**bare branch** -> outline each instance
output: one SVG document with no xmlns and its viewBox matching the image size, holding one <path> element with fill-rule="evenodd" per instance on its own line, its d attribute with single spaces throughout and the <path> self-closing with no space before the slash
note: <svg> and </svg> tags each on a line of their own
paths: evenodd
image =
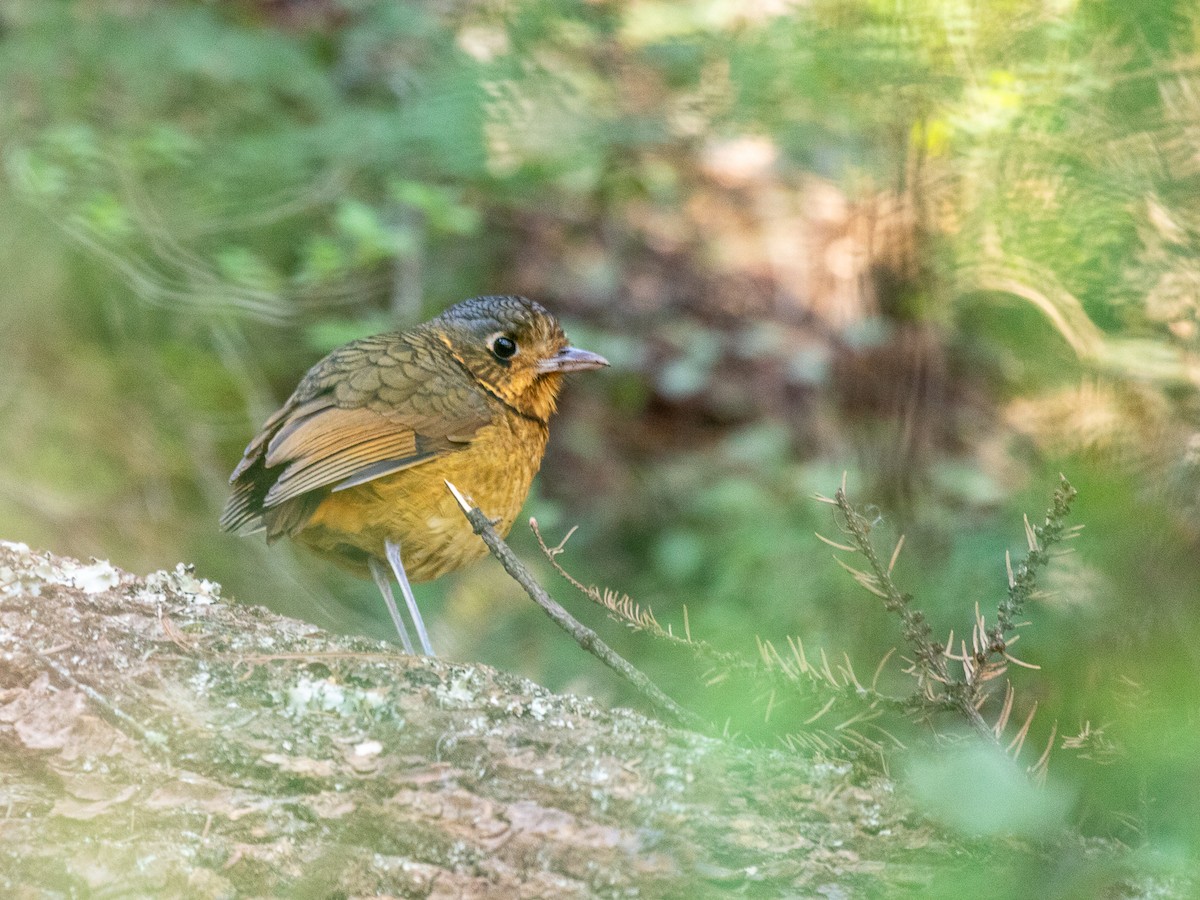
<svg viewBox="0 0 1200 900">
<path fill-rule="evenodd" d="M 682 707 L 660 689 L 643 673 L 610 648 L 594 631 L 580 623 L 549 595 L 496 532 L 490 520 L 479 508 L 470 503 L 454 485 L 447 481 L 446 485 L 475 531 L 483 540 L 508 573 L 559 627 L 565 631 L 584 649 L 625 679 L 656 708 L 666 713 L 677 722 L 695 730 L 707 732 L 711 730 L 700 717 Z"/>
</svg>

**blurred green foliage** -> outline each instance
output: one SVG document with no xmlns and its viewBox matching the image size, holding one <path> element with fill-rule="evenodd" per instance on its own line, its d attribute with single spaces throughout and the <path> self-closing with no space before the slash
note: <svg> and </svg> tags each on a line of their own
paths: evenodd
<svg viewBox="0 0 1200 900">
<path fill-rule="evenodd" d="M 897 639 L 892 622 L 836 568 L 812 532 L 831 533 L 827 509 L 809 500 L 849 475 L 853 495 L 879 504 L 879 537 L 908 535 L 896 572 L 942 634 L 968 629 L 976 602 L 986 613 L 1005 591 L 1004 550 L 1022 547 L 1021 515 L 1042 509 L 1061 469 L 1079 486 L 1077 554 L 1057 561 L 1019 650 L 1041 670 L 1013 672 L 1019 718 L 1039 703 L 1027 746 L 1056 742 L 1045 791 L 1024 784 L 1020 763 L 962 755 L 951 770 L 915 751 L 903 769 L 917 804 L 950 827 L 1044 838 L 1069 823 L 1139 850 L 1110 872 L 1061 851 L 1008 870 L 1009 892 L 984 879 L 989 897 L 1101 889 L 1136 866 L 1170 874 L 1196 864 L 1200 817 L 1193 789 L 1199 757 L 1200 407 L 1196 391 L 1200 240 L 1198 15 L 1188 4 L 877 2 L 412 4 L 363 0 L 49 3 L 13 0 L 0 9 L 0 268 L 6 275 L 0 307 L 0 536 L 146 571 L 186 558 L 237 595 L 334 628 L 389 633 L 373 590 L 292 552 L 216 533 L 225 479 L 245 442 L 316 357 L 353 336 L 418 322 L 463 296 L 507 290 L 534 294 L 562 314 L 574 339 L 614 361 L 611 374 L 572 381 L 530 509 L 550 536 L 581 524 L 562 561 L 582 578 L 629 592 L 678 629 L 686 604 L 693 633 L 733 650 L 794 634 L 869 673 Z M 623 689 L 550 629 L 491 562 L 421 589 L 441 649 L 619 702 Z M 761 707 L 699 686 L 704 673 L 581 609 L 624 652 L 680 696 L 754 734 Z M 799 730 L 813 709 L 776 712 L 776 724 Z M 512 542 L 535 561 L 534 541 L 519 527 Z M 975 783 L 1002 802 L 958 799 Z"/>
</svg>

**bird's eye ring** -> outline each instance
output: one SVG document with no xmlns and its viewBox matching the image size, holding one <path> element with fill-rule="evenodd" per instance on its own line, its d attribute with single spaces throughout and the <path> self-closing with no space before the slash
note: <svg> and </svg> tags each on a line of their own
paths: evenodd
<svg viewBox="0 0 1200 900">
<path fill-rule="evenodd" d="M 517 343 L 511 338 L 505 335 L 500 335 L 494 339 L 491 345 L 491 351 L 496 358 L 500 360 L 507 360 L 517 353 Z"/>
</svg>

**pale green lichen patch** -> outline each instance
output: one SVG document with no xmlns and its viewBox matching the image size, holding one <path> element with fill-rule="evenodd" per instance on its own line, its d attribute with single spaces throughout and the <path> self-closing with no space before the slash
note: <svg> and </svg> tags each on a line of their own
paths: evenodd
<svg viewBox="0 0 1200 900">
<path fill-rule="evenodd" d="M 10 596 L 20 592 L 30 596 L 40 596 L 46 585 L 59 585 L 77 589 L 88 595 L 102 593 L 121 586 L 123 577 L 126 584 L 132 582 L 134 577 L 123 573 L 106 560 L 95 560 L 85 563 L 72 559 L 31 551 L 26 544 L 0 541 L 0 546 L 5 552 L 6 561 L 0 565 L 0 596 Z"/>
</svg>

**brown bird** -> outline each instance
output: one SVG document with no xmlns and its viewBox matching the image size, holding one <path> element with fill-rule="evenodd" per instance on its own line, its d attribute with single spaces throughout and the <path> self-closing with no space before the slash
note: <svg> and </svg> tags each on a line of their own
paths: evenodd
<svg viewBox="0 0 1200 900">
<path fill-rule="evenodd" d="M 522 506 L 548 441 L 548 425 L 565 373 L 608 366 L 603 356 L 570 346 L 557 319 L 536 302 L 517 296 L 484 296 L 459 303 L 432 320 L 406 331 L 386 333 L 350 342 L 312 366 L 286 403 L 266 421 L 231 475 L 232 492 L 220 521 L 224 530 L 247 534 L 265 531 L 268 543 L 286 535 L 345 569 L 376 580 L 406 651 L 414 650 L 392 594 L 387 564 L 399 583 L 424 652 L 433 655 L 409 582 L 434 579 L 486 554 L 487 548 L 473 531 L 444 482 L 452 482 L 507 534 Z"/>
</svg>

